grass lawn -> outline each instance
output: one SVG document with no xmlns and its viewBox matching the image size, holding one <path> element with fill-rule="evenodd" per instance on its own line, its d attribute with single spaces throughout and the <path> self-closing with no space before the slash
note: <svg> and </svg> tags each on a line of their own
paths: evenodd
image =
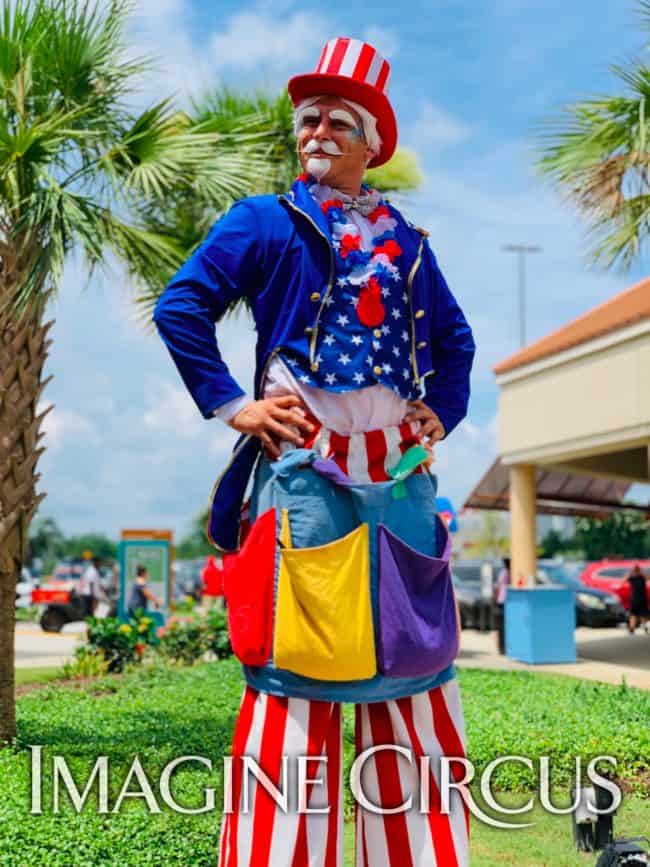
<svg viewBox="0 0 650 867">
<path fill-rule="evenodd" d="M 92 867 L 156 865 L 214 866 L 220 813 L 222 757 L 228 753 L 243 683 L 238 663 L 233 659 L 179 670 L 156 666 L 119 677 L 104 677 L 75 689 L 54 682 L 20 697 L 18 708 L 19 741 L 15 749 L 0 752 L 0 865 L 8 867 Z M 650 829 L 650 803 L 647 786 L 650 745 L 650 695 L 630 688 L 584 683 L 560 676 L 519 672 L 492 672 L 463 669 L 458 672 L 468 733 L 468 752 L 478 771 L 496 756 L 514 752 L 531 758 L 549 754 L 558 805 L 570 784 L 574 756 L 615 755 L 619 761 L 619 777 L 626 781 L 626 795 L 615 821 L 617 834 L 640 834 Z M 109 757 L 109 809 L 113 806 L 136 754 L 157 796 L 157 771 L 173 758 L 196 754 L 212 759 L 211 771 L 197 764 L 181 766 L 172 778 L 171 790 L 178 803 L 189 809 L 204 804 L 206 787 L 214 787 L 216 808 L 202 815 L 184 815 L 171 811 L 158 796 L 160 813 L 148 814 L 141 798 L 125 798 L 118 813 L 98 814 L 96 787 L 80 814 L 76 814 L 64 792 L 59 815 L 52 812 L 52 755 L 63 756 L 81 789 L 99 755 Z M 497 831 L 472 818 L 472 867 L 594 864 L 596 858 L 572 852 L 570 816 L 549 816 L 540 810 L 512 818 L 536 823 L 531 829 Z M 536 786 L 526 767 L 506 766 L 495 777 L 502 803 L 522 803 Z M 42 815 L 30 815 L 30 744 L 43 745 Z M 353 754 L 353 707 L 345 706 L 345 760 L 348 765 Z M 353 829 L 346 823 L 346 845 L 351 857 Z M 130 790 L 139 788 L 133 779 Z"/>
<path fill-rule="evenodd" d="M 43 683 L 63 678 L 63 673 L 62 669 L 54 667 L 36 667 L 32 668 L 15 668 L 15 681 L 17 686 L 39 683 Z"/>
</svg>

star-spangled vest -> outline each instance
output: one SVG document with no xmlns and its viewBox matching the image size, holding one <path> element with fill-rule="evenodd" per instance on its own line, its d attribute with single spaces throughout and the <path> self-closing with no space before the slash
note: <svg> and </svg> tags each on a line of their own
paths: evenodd
<svg viewBox="0 0 650 867">
<path fill-rule="evenodd" d="M 356 314 L 360 286 L 352 285 L 342 272 L 340 255 L 335 255 L 335 276 L 330 293 L 326 299 L 319 327 L 317 350 L 314 360 L 316 369 L 311 366 L 308 357 L 294 353 L 283 353 L 282 357 L 297 380 L 305 384 L 331 391 L 342 392 L 354 390 L 377 384 L 381 384 L 409 400 L 417 396 L 410 349 L 408 301 L 406 285 L 407 275 L 399 271 L 382 290 L 382 300 L 386 313 L 383 322 L 375 327 L 369 327 L 360 322 Z"/>
</svg>

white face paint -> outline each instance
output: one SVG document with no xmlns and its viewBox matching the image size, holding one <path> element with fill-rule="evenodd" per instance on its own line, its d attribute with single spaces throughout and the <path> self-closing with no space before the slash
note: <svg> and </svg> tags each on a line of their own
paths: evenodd
<svg viewBox="0 0 650 867">
<path fill-rule="evenodd" d="M 340 121 L 347 124 L 352 129 L 350 131 L 359 129 L 359 126 L 351 113 L 344 109 L 334 109 L 329 112 L 329 116 L 331 120 Z"/>
<path fill-rule="evenodd" d="M 307 161 L 306 166 L 307 172 L 317 179 L 317 181 L 321 181 L 330 170 L 331 166 L 331 160 L 326 158 L 316 157 L 310 157 Z"/>
<path fill-rule="evenodd" d="M 343 154 L 336 142 L 329 140 L 318 141 L 312 138 L 303 148 L 303 153 L 308 155 L 320 151 L 335 156 Z"/>
</svg>

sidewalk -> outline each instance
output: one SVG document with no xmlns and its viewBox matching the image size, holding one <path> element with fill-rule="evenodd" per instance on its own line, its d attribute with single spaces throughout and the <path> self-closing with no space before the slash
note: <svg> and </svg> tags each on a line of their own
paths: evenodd
<svg viewBox="0 0 650 867">
<path fill-rule="evenodd" d="M 85 631 L 84 623 L 73 623 L 65 625 L 61 633 L 45 633 L 37 623 L 21 622 L 16 625 L 15 651 L 16 655 L 15 668 L 60 667 L 66 662 L 74 659 L 74 650 Z"/>
<path fill-rule="evenodd" d="M 591 629 L 584 627 L 577 627 L 576 634 L 577 663 L 532 665 L 513 660 L 499 654 L 496 649 L 496 632 L 483 632 L 467 629 L 462 632 L 460 654 L 456 661 L 458 667 L 493 669 L 502 670 L 525 670 L 569 675 L 584 679 L 619 685 L 624 680 L 630 686 L 650 690 L 650 636 L 639 630 L 632 636 L 624 628 Z"/>
</svg>

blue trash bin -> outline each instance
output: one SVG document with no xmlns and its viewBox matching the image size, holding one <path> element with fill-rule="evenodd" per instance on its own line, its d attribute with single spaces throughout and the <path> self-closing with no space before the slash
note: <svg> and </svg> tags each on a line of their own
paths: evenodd
<svg viewBox="0 0 650 867">
<path fill-rule="evenodd" d="M 508 657 L 531 664 L 555 663 L 567 663 L 576 661 L 575 631 L 576 619 L 574 591 L 558 584 L 526 588 L 508 587 L 504 606 L 505 628 L 505 652 Z"/>
</svg>

